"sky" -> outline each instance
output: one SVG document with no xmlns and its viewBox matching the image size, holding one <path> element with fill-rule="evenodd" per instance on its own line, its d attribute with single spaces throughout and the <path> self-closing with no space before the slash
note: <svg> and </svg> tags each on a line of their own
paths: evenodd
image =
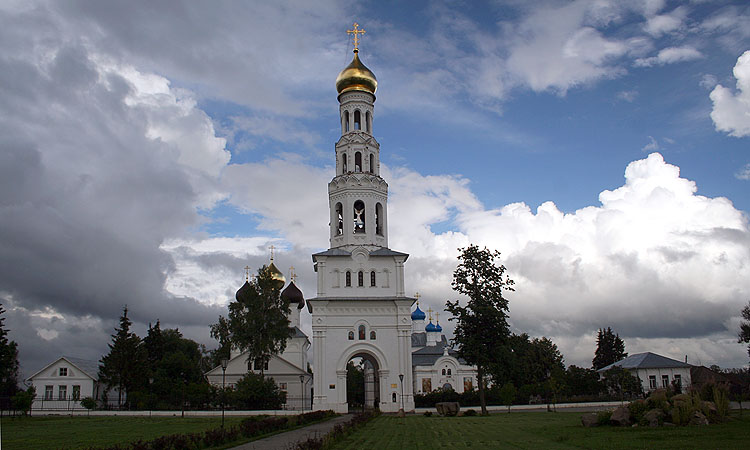
<svg viewBox="0 0 750 450">
<path fill-rule="evenodd" d="M 379 78 L 373 132 L 381 147 L 381 174 L 389 184 L 390 248 L 411 254 L 405 266 L 407 294 L 420 293 L 422 308 L 441 311 L 446 300 L 461 299 L 449 288 L 459 248 L 474 244 L 498 250 L 516 289 L 507 294 L 512 332 L 553 338 L 568 364 L 591 367 L 597 328 L 610 327 L 624 339 L 628 353 L 650 351 L 696 364 L 739 367 L 748 365 L 747 349 L 737 342 L 741 308 L 750 301 L 750 8 L 743 1 L 423 1 L 128 2 L 3 0 L 0 7 L 0 296 L 11 338 L 19 343 L 22 375 L 27 377 L 61 355 L 97 360 L 103 355 L 125 304 L 140 336 L 155 320 L 215 349 L 209 330 L 242 284 L 246 264 L 255 269 L 268 262 L 270 245 L 276 246 L 275 262 L 285 273 L 293 265 L 305 297 L 315 297 L 316 281 L 310 254 L 329 248 L 327 185 L 334 173 L 334 145 L 340 135 L 335 78 L 351 60 L 353 44 L 346 32 L 356 20 L 366 32 L 360 43 L 360 58 Z M 442 313 L 439 321 L 449 336 L 455 324 Z M 310 316 L 304 313 L 301 328 L 311 335 Z"/>
</svg>

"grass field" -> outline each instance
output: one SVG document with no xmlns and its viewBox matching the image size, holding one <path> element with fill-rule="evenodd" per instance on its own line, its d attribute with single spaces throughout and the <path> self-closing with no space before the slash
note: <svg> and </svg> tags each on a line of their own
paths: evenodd
<svg viewBox="0 0 750 450">
<path fill-rule="evenodd" d="M 2 450 L 32 449 L 36 450 L 57 449 L 74 449 L 127 443 L 140 439 L 151 439 L 168 434 L 197 432 L 219 427 L 221 423 L 221 417 L 140 417 L 106 416 L 91 417 L 79 416 L 74 417 L 64 416 L 45 416 L 47 417 L 3 418 L 0 439 Z M 238 424 L 242 418 L 226 417 L 225 426 Z"/>
<path fill-rule="evenodd" d="M 502 448 L 525 449 L 570 449 L 574 448 L 607 449 L 734 449 L 747 448 L 750 444 L 750 414 L 746 414 L 741 418 L 735 415 L 728 423 L 699 427 L 639 428 L 616 428 L 612 427 L 582 428 L 580 421 L 581 413 L 561 412 L 556 413 L 532 412 L 528 413 L 496 414 L 485 417 L 480 416 L 447 418 L 437 417 L 411 416 L 404 419 L 391 416 L 380 416 L 338 443 L 333 448 L 338 450 L 375 448 L 379 450 L 398 449 L 493 449 Z"/>
</svg>

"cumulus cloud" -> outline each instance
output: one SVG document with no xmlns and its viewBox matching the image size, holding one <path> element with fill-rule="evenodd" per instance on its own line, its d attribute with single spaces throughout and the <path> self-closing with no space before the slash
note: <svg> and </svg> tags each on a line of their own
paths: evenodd
<svg viewBox="0 0 750 450">
<path fill-rule="evenodd" d="M 634 67 L 649 67 L 659 65 L 664 65 L 693 60 L 704 56 L 696 49 L 690 46 L 683 46 L 681 47 L 670 47 L 660 50 L 656 56 L 645 58 L 639 58 L 634 61 Z"/>
<path fill-rule="evenodd" d="M 731 89 L 725 87 L 720 84 L 716 85 L 710 95 L 713 105 L 711 114 L 716 130 L 726 132 L 735 137 L 744 137 L 750 135 L 750 50 L 744 52 L 738 59 L 732 72 L 737 80 L 737 94 L 733 93 Z"/>
</svg>

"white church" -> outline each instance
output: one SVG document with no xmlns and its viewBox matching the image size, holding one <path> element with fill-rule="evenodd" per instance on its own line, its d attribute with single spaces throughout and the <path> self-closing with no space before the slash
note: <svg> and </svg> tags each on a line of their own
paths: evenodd
<svg viewBox="0 0 750 450">
<path fill-rule="evenodd" d="M 293 280 L 281 293 L 293 303 L 289 318 L 295 334 L 289 340 L 285 351 L 270 360 L 263 374 L 273 378 L 282 390 L 287 392 L 288 407 L 298 409 L 303 403 L 315 410 L 348 411 L 347 392 L 347 362 L 360 357 L 365 367 L 365 402 L 368 407 L 378 406 L 382 412 L 414 411 L 414 393 L 424 393 L 441 388 L 460 392 L 477 386 L 476 369 L 458 358 L 448 343 L 437 320 L 434 324 L 419 307 L 417 299 L 405 295 L 404 265 L 409 255 L 389 248 L 387 211 L 388 185 L 380 175 L 380 147 L 373 134 L 374 107 L 377 78 L 359 59 L 358 34 L 365 32 L 354 25 L 354 60 L 337 76 L 341 137 L 335 146 L 336 174 L 328 185 L 330 220 L 330 249 L 312 255 L 317 281 L 317 296 L 306 300 Z M 223 374 L 226 385 L 233 384 L 248 371 L 260 371 L 247 361 L 247 356 L 234 352 L 224 374 L 219 366 L 206 374 L 210 383 L 221 386 Z M 312 344 L 300 327 L 300 315 L 305 305 L 312 318 Z M 308 372 L 307 352 L 311 344 L 313 359 L 311 363 L 314 376 Z M 285 278 L 271 262 L 277 278 Z"/>
</svg>

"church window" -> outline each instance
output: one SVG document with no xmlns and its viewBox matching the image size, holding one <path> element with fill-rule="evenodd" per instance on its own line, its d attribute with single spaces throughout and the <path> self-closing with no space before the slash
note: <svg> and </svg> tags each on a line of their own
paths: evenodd
<svg viewBox="0 0 750 450">
<path fill-rule="evenodd" d="M 347 157 L 346 153 L 343 153 L 342 156 L 342 173 L 345 174 L 348 172 L 347 161 Z"/>
<path fill-rule="evenodd" d="M 350 128 L 349 119 L 349 111 L 346 111 L 344 112 L 345 132 L 348 132 Z"/>
<path fill-rule="evenodd" d="M 363 271 L 360 270 L 358 273 L 358 286 L 360 287 L 364 287 L 364 275 Z"/>
<path fill-rule="evenodd" d="M 354 220 L 353 218 L 354 228 L 353 233 L 357 234 L 361 233 L 365 233 L 365 206 L 363 201 L 358 200 L 353 204 Z"/>
<path fill-rule="evenodd" d="M 442 375 L 446 375 L 446 370 L 444 367 L 442 370 Z"/>
<path fill-rule="evenodd" d="M 80 385 L 73 385 L 72 388 L 72 399 L 75 400 L 79 400 L 80 398 Z"/>
<path fill-rule="evenodd" d="M 361 130 L 361 114 L 359 110 L 354 111 L 354 129 L 357 130 Z"/>
<path fill-rule="evenodd" d="M 373 329 L 370 333 L 370 340 L 376 340 L 376 333 Z"/>
<path fill-rule="evenodd" d="M 451 370 L 449 367 L 447 370 L 447 375 L 450 376 L 451 376 Z"/>
<path fill-rule="evenodd" d="M 58 400 L 66 400 L 67 398 L 67 386 L 65 385 L 60 385 L 58 389 Z"/>
<path fill-rule="evenodd" d="M 51 385 L 46 385 L 45 388 L 45 392 L 44 399 L 47 400 L 52 400 L 53 398 L 53 386 Z"/>
<path fill-rule="evenodd" d="M 359 340 L 365 340 L 365 327 L 364 325 L 360 325 L 358 328 Z"/>
<path fill-rule="evenodd" d="M 375 212 L 375 220 L 376 234 L 381 235 L 382 237 L 383 233 L 383 224 L 382 226 L 383 218 L 383 208 L 380 202 L 376 203 Z"/>
<path fill-rule="evenodd" d="M 369 156 L 369 173 L 373 174 L 374 172 L 374 156 L 375 155 L 371 154 Z"/>
<path fill-rule="evenodd" d="M 340 202 L 336 204 L 335 209 L 337 225 L 336 226 L 336 235 L 342 235 L 343 233 L 343 207 L 341 203 Z"/>
<path fill-rule="evenodd" d="M 353 331 L 349 331 L 348 334 L 348 340 L 354 340 L 354 333 Z"/>
<path fill-rule="evenodd" d="M 394 392 L 392 395 L 392 399 L 393 403 L 396 403 L 397 401 L 397 394 Z"/>
<path fill-rule="evenodd" d="M 366 130 L 369 133 L 371 133 L 371 115 L 369 111 L 367 111 L 365 116 L 366 118 L 365 122 Z"/>
<path fill-rule="evenodd" d="M 60 368 L 59 369 L 59 376 L 67 376 L 68 374 L 68 370 L 66 367 L 62 367 Z"/>
<path fill-rule="evenodd" d="M 376 275 L 375 271 L 371 271 L 370 274 L 370 285 L 371 287 L 375 287 L 376 285 Z"/>
<path fill-rule="evenodd" d="M 355 172 L 361 172 L 362 170 L 362 156 L 361 152 L 356 152 L 355 155 Z"/>
<path fill-rule="evenodd" d="M 347 271 L 345 277 L 345 286 L 347 287 L 351 287 L 351 272 L 349 271 Z"/>
</svg>

